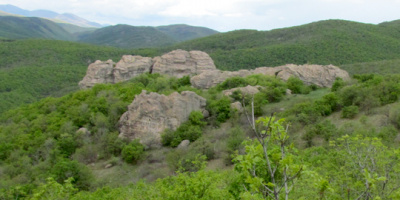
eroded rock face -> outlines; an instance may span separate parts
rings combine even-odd
[[[191,83],[193,87],[201,89],[208,89],[220,83],[221,83],[227,79],[233,77],[244,77],[252,74],[252,72],[247,70],[231,71],[210,70],[202,73],[191,78]]]
[[[83,80],[79,82],[79,87],[82,89],[90,88],[99,83],[110,83],[114,81],[113,69],[115,64],[112,60],[105,61],[101,61],[97,60],[97,61],[89,65],[86,75],[83,79]]]
[[[166,129],[176,130],[183,122],[187,121],[191,112],[196,110],[203,111],[206,105],[206,100],[202,97],[191,91],[185,91],[180,94],[175,92],[168,96],[158,94],[153,92],[148,94],[144,90],[140,95],[136,96],[133,102],[128,107],[128,111],[123,114],[120,119],[119,122],[120,137],[132,139],[140,139],[141,143],[150,146],[161,145],[161,134]]]
[[[151,58],[149,57],[136,56],[128,55],[124,55],[122,58],[116,65],[113,72],[114,76],[114,83],[125,81],[144,73],[150,72],[153,62]]]
[[[336,78],[341,78],[345,80],[349,80],[350,78],[347,72],[335,66],[331,65],[324,66],[318,65],[301,65],[301,66],[290,64],[291,65],[280,66],[281,70],[277,74],[278,77],[285,81],[286,81],[292,76],[298,77],[301,81],[302,80],[305,84],[310,85],[314,84],[320,87],[331,87],[334,82]]]
[[[99,83],[116,83],[126,81],[146,72],[163,74],[180,78],[187,75],[196,75],[211,70],[216,70],[214,63],[207,53],[199,51],[193,51],[175,50],[163,55],[163,56],[154,58],[128,55],[124,55],[118,63],[115,63],[110,60],[104,62],[100,61],[90,64],[85,77],[79,84],[80,88],[83,89],[90,88]]]
[[[165,74],[176,77],[180,78],[187,75],[196,75],[208,70],[215,70],[216,68],[213,61],[207,53],[199,51],[190,51],[190,52],[182,50],[175,50],[163,55],[160,57],[156,57],[153,59],[154,63],[152,70],[152,73],[156,73]]]
[[[224,81],[229,78],[236,76],[243,77],[254,74],[261,74],[279,77],[281,79],[286,81],[289,77],[293,76],[297,77],[302,80],[306,84],[310,85],[312,84],[316,85],[320,87],[331,87],[336,78],[341,78],[344,80],[349,80],[350,78],[347,72],[335,66],[331,65],[326,66],[318,65],[291,65],[287,65],[276,67],[263,67],[257,68],[253,70],[242,70],[234,72],[222,71],[219,70],[207,71],[204,72],[191,78],[191,82],[192,86],[201,89],[208,89]]]

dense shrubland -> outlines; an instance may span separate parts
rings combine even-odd
[[[399,157],[398,144],[399,113],[400,77],[396,75],[357,75],[350,83],[337,79],[332,89],[319,89],[313,86],[307,86],[293,77],[286,83],[275,78],[261,75],[254,75],[243,78],[231,78],[207,91],[201,91],[190,87],[188,77],[178,79],[152,74],[144,74],[130,81],[113,85],[97,85],[91,89],[75,92],[60,98],[50,98],[6,112],[0,118],[0,199],[107,199],[167,198],[200,199],[263,199],[267,191],[276,189],[281,199],[285,196],[286,190],[282,181],[283,172],[294,178],[288,183],[289,198],[310,199],[375,198],[379,196],[384,199],[397,198],[400,181],[396,171]],[[200,112],[192,112],[190,119],[175,131],[168,130],[162,135],[164,147],[154,149],[142,145],[136,140],[128,141],[118,137],[117,121],[132,101],[143,89],[168,95],[174,91],[191,90],[206,98],[210,117],[204,119]],[[269,127],[263,120],[255,127],[260,130],[281,130],[267,135],[272,137],[268,142],[268,156],[271,162],[276,163],[275,185],[271,178],[261,144],[255,140],[245,115],[241,112],[231,108],[230,104],[235,101],[244,102],[250,114],[250,103],[254,102],[256,116],[268,116],[275,112],[276,125]],[[257,85],[264,88],[256,95],[250,96],[237,91],[230,97],[223,96],[220,91],[247,85]],[[185,138],[192,142],[187,149],[174,149]],[[281,153],[280,144],[284,144],[285,156]],[[292,95],[285,95],[288,88],[292,90]],[[110,164],[112,168],[104,169],[105,164]],[[282,129],[288,125],[283,138]]]

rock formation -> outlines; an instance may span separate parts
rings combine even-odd
[[[262,86],[253,86],[249,85],[245,87],[240,87],[234,88],[227,90],[222,91],[222,92],[225,96],[229,96],[233,94],[234,91],[238,90],[242,92],[244,94],[254,95],[255,94],[259,92],[259,88]]]
[[[207,53],[199,51],[192,51],[188,52],[183,50],[175,50],[170,52],[159,57],[154,57],[154,64],[152,69],[152,73],[157,73],[164,74],[180,78],[187,75],[196,75],[208,70],[215,70],[216,68],[213,61]]]
[[[113,83],[122,82],[122,81],[126,81],[133,78],[134,77],[144,73],[150,72],[153,62],[151,58],[149,57],[136,56],[128,55],[124,55],[121,60],[117,63],[114,69],[114,78]]]
[[[233,72],[216,70],[210,71],[206,71],[202,73],[191,78],[191,84],[195,87],[201,89],[208,89],[224,81],[229,78],[237,76],[244,77],[253,74],[261,74],[273,76],[276,76],[286,81],[289,77],[294,76],[299,78],[305,83],[309,85],[313,84],[322,87],[331,87],[336,78],[341,78],[345,80],[349,80],[350,78],[347,72],[335,66],[331,65],[326,66],[316,65],[302,65],[300,66],[291,64],[277,67],[263,67],[257,68],[253,70],[242,70]]]
[[[111,60],[105,61],[101,61],[97,60],[97,61],[89,65],[86,75],[83,79],[83,80],[79,82],[79,87],[82,89],[90,88],[99,83],[110,83],[114,82],[114,76],[113,71],[115,63]]]
[[[160,57],[156,57],[153,59],[149,57],[136,56],[128,55],[124,55],[120,61],[116,64],[110,60],[106,61],[107,62],[97,61],[89,65],[86,76],[84,78],[79,84],[81,89],[91,88],[98,83],[115,83],[125,81],[134,78],[134,77],[147,72],[164,74],[180,78],[187,75],[196,75],[209,70],[217,70],[212,60],[207,53],[199,51],[193,51],[175,50]]]
[[[157,146],[161,145],[161,134],[166,129],[176,130],[177,127],[182,123],[188,120],[189,116],[192,111],[198,110],[202,111],[206,105],[206,100],[202,97],[191,91],[185,91],[180,94],[175,92],[168,96],[158,94],[153,92],[149,94],[144,90],[140,95],[137,95],[132,103],[128,107],[128,111],[123,114],[120,119],[119,122],[120,137],[132,139],[139,138],[142,144],[150,146],[157,145]]]

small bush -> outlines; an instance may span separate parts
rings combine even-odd
[[[353,118],[358,114],[359,110],[358,106],[346,106],[348,107],[344,107],[342,111],[342,118],[349,118],[349,119]]]
[[[164,132],[161,136],[161,141],[164,146],[168,146],[175,147],[179,145],[181,141],[186,140],[186,139],[191,141],[192,142],[198,139],[202,134],[202,128],[207,123],[203,121],[204,117],[200,111],[193,111],[190,115],[188,121],[180,125],[176,131],[169,130],[165,130]]]
[[[289,89],[291,90],[293,94],[308,94],[311,90],[311,88],[307,87],[299,78],[291,76],[287,81],[286,83],[288,88]]]
[[[339,78],[336,78],[336,79],[332,86],[331,91],[334,92],[338,91],[345,86],[345,81],[344,83],[343,79]]]
[[[134,140],[127,145],[123,147],[122,152],[122,158],[125,162],[130,163],[135,163],[140,159],[144,152],[144,147],[137,139],[135,140]]]
[[[229,119],[231,116],[231,107],[230,105],[231,103],[228,97],[224,97],[218,100],[213,100],[207,101],[208,103],[207,107],[210,112],[210,114],[214,116],[216,118],[217,122],[222,123]]]

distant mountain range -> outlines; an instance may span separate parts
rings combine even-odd
[[[31,11],[22,9],[18,7],[11,5],[0,5],[0,11],[11,14],[16,15],[28,17],[37,17],[44,18],[60,23],[70,23],[78,26],[85,27],[94,27],[99,28],[104,26],[95,22],[91,22],[87,20],[73,14],[68,13],[60,14],[52,11],[46,10],[35,10]]]
[[[163,47],[187,40],[203,37],[218,33],[217,31],[208,28],[191,26],[183,24],[154,27],[135,26],[125,25],[118,25],[99,28],[101,25],[97,23],[88,21],[72,14],[59,14],[52,11],[42,10],[29,11],[10,5],[0,5],[0,39],[21,39],[34,38],[51,39],[82,42],[99,45],[127,48]]]

